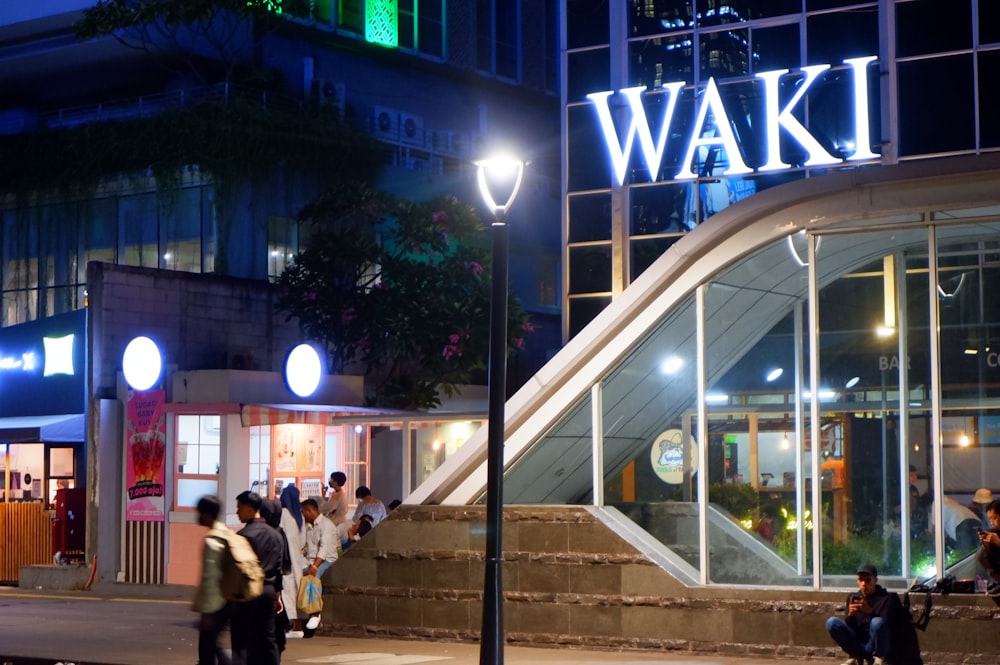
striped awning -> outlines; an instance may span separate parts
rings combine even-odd
[[[369,419],[383,417],[390,419],[399,419],[411,414],[403,411],[369,408],[357,406],[280,404],[257,405],[253,404],[245,404],[241,406],[241,422],[243,427],[289,424],[329,425],[353,418]]]

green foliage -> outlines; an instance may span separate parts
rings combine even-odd
[[[277,306],[291,318],[297,318],[306,337],[326,345],[337,372],[357,363],[363,367],[371,405],[399,408],[431,408],[440,404],[440,394],[453,395],[458,384],[468,383],[476,371],[484,369],[488,353],[490,294],[488,262],[484,231],[473,208],[449,196],[425,203],[400,200],[358,184],[334,188],[302,212],[300,218],[313,224],[314,232],[305,248],[279,278],[281,293]],[[509,297],[509,348],[516,351],[532,328],[517,298]]]
[[[186,71],[200,77],[209,70],[197,58],[191,44],[196,43],[211,53],[223,70],[222,80],[230,81],[239,63],[255,56],[264,37],[280,27],[284,20],[279,14],[285,12],[299,16],[310,16],[310,0],[99,0],[96,5],[84,11],[83,18],[75,24],[77,39],[85,40],[111,36],[127,47],[163,56],[160,65],[172,70],[175,59],[182,62]]]
[[[742,483],[714,483],[709,486],[709,501],[723,508],[740,521],[756,517],[759,500],[758,493],[750,484]]]
[[[224,183],[264,179],[283,166],[299,174],[312,174],[326,185],[348,175],[373,179],[379,167],[377,144],[361,130],[344,124],[335,108],[308,104],[299,109],[279,110],[265,108],[258,102],[231,95],[227,103],[215,102],[169,110],[147,117],[85,124],[70,128],[47,129],[0,137],[0,181],[5,191],[22,198],[51,191],[84,197],[92,193],[103,180],[124,175],[154,175],[162,189],[176,181],[184,168],[194,167]]]

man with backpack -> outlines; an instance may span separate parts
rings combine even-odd
[[[274,616],[278,609],[277,589],[282,575],[281,569],[284,558],[284,542],[277,530],[268,525],[259,514],[263,499],[256,493],[245,491],[236,496],[238,518],[244,525],[239,534],[247,539],[255,552],[264,572],[263,590],[259,597],[240,603],[235,603],[231,620],[233,659],[234,665],[278,665],[280,658],[276,637]]]
[[[229,605],[222,592],[222,583],[223,569],[222,558],[226,547],[225,540],[228,527],[218,520],[221,507],[218,498],[214,496],[204,496],[197,502],[198,524],[210,528],[204,539],[201,580],[195,594],[192,606],[193,611],[200,612],[198,650],[198,665],[231,665],[231,659],[228,653],[219,642],[219,636],[229,620]]]

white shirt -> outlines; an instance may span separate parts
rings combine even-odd
[[[310,564],[317,558],[332,562],[337,560],[337,549],[339,545],[339,539],[336,532],[336,526],[325,516],[319,515],[312,525],[307,520],[303,526],[305,545],[305,556]]]

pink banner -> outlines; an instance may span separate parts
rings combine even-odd
[[[161,390],[146,391],[131,391],[127,408],[126,466],[127,496],[126,519],[130,521],[163,521],[165,516],[164,495],[164,464],[166,443],[165,436],[165,413],[163,409],[166,394]]]

